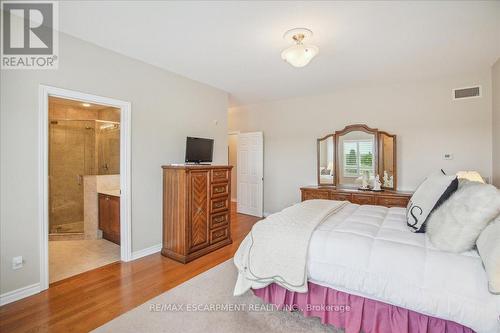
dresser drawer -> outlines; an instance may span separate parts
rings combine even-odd
[[[229,220],[229,216],[228,212],[224,212],[222,213],[213,214],[211,215],[210,224],[210,228],[213,229],[221,227],[227,225]]]
[[[352,195],[348,193],[331,193],[331,197],[330,198],[331,200],[344,201],[351,201],[352,199]]]
[[[229,227],[223,227],[217,229],[211,230],[210,235],[210,243],[213,244],[223,240],[227,239],[229,235]]]
[[[215,183],[211,184],[211,196],[213,197],[217,197],[224,196],[229,194],[229,185],[226,181],[225,183]]]
[[[222,182],[228,182],[229,178],[229,170],[227,169],[214,169],[212,170],[211,171],[211,182],[215,183]]]
[[[220,212],[227,211],[229,207],[229,203],[228,196],[223,197],[217,198],[211,200],[210,203],[210,211],[211,213],[215,213]]]
[[[407,206],[409,201],[409,197],[386,196],[385,196],[381,195],[377,197],[377,205],[389,207],[405,207]]]
[[[315,190],[311,191],[305,190],[302,193],[302,201],[310,200],[315,199],[330,199],[330,196],[329,191],[325,190]]]
[[[375,197],[374,195],[362,194],[354,194],[353,193],[351,202],[356,204],[363,205],[373,205],[377,202],[375,202]]]

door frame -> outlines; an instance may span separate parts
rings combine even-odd
[[[234,135],[238,136],[240,133],[240,131],[228,131],[228,165],[229,163],[229,153],[230,155],[229,146],[229,136]],[[230,200],[232,202],[235,202],[236,204],[238,195],[237,190],[237,182],[235,182],[236,186],[236,200],[234,201],[231,197]],[[236,147],[236,158],[238,153],[237,149],[237,145]],[[233,183],[235,179],[231,179],[231,183]],[[236,171],[238,167],[236,160]],[[231,191],[231,195],[233,192],[234,191]],[[234,165],[233,168],[232,170],[234,170]],[[237,173],[236,174],[237,176]]]
[[[48,180],[49,176],[48,157],[49,96],[57,97],[119,108],[120,112],[120,229],[121,236],[120,255],[122,261],[130,261],[132,257],[131,244],[131,198],[130,194],[131,180],[131,103],[106,97],[44,85],[39,85],[39,118],[38,131],[39,151],[38,174],[39,182],[38,186],[39,228],[40,268],[40,290],[46,290],[49,286],[49,254],[48,250],[49,240],[49,213],[48,201],[49,195]]]

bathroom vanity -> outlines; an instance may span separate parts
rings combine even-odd
[[[102,230],[103,238],[112,242],[116,244],[120,245],[120,202],[119,189],[118,192],[114,191],[110,191],[106,193],[98,193],[98,213],[99,219],[98,224],[98,228]]]

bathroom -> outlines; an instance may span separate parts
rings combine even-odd
[[[49,282],[53,283],[88,270],[112,263],[120,260],[120,110],[116,108],[55,97],[50,96],[49,101],[49,228]]]

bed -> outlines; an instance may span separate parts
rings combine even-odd
[[[412,325],[438,325],[428,332],[468,332],[473,331],[488,333],[499,332],[500,295],[494,295],[487,290],[488,279],[477,251],[473,250],[457,254],[438,250],[430,242],[426,234],[410,232],[406,226],[405,209],[366,205],[362,206],[349,203],[327,217],[312,231],[307,253],[307,269],[308,291],[303,296],[310,301],[319,293],[325,301],[327,293],[344,300],[351,296],[353,303],[366,300],[365,306],[380,307],[379,312],[363,313],[364,317],[375,316],[396,322],[394,327],[407,327],[403,331],[427,331],[426,328],[408,329]],[[269,281],[252,287],[256,295],[269,302],[276,303],[280,306],[296,302],[301,295]],[[235,257],[235,263],[241,270],[243,257],[238,251]],[[302,311],[306,314],[322,317],[323,311]],[[337,324],[339,320],[325,318],[323,322]],[[387,332],[376,324],[372,332]],[[349,326],[344,316],[342,326]],[[414,324],[400,322],[412,319]],[[364,318],[373,321],[378,318]],[[408,312],[401,316],[401,311]]]

